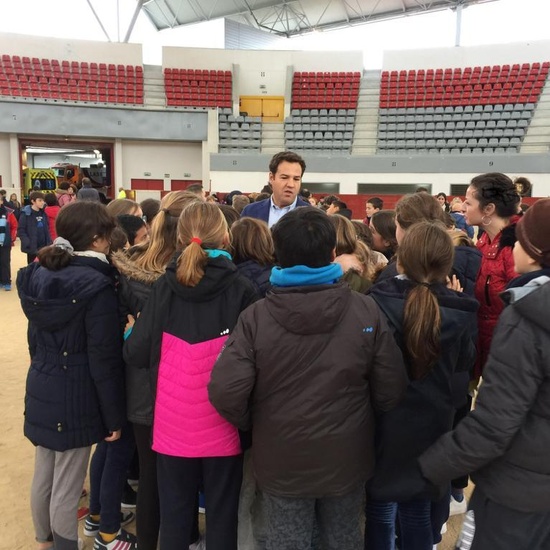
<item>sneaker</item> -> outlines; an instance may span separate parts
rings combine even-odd
[[[8,284],[4,285],[5,292],[6,291],[11,291],[11,284]]]
[[[440,533],[442,535],[444,535],[447,531],[447,522],[445,522],[442,526]]]
[[[89,516],[86,520],[84,526],[83,533],[87,536],[94,536],[98,535],[100,526],[100,522],[94,520]],[[121,512],[121,519],[120,523],[121,527],[126,525],[132,522],[135,518],[135,514],[130,511]]]
[[[113,540],[107,544],[98,532],[94,541],[93,550],[137,550],[137,537],[121,529]]]
[[[127,483],[124,488],[123,495],[121,501],[121,508],[132,508],[132,509],[136,507],[137,499],[137,492]]]
[[[468,504],[465,496],[462,501],[456,500],[451,494],[450,503],[450,507],[449,514],[450,516],[463,514],[466,513]]]
[[[206,546],[205,539],[201,536],[198,541],[194,543],[189,546],[189,550],[206,550]]]

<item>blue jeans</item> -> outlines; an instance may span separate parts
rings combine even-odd
[[[367,501],[366,513],[365,550],[395,550],[395,533],[396,518],[399,522],[400,538],[400,550],[432,550],[433,544],[431,518],[431,501],[423,500],[414,500],[402,503],[373,501]]]
[[[100,531],[104,533],[116,533],[120,528],[120,508],[123,489],[126,483],[127,471],[132,459],[135,447],[135,442],[131,425],[127,425],[122,431],[120,439],[113,442],[102,441],[98,443],[90,464],[90,513],[94,515],[100,514]]]

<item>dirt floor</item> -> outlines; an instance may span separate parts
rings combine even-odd
[[[26,336],[27,322],[21,310],[15,285],[15,277],[18,269],[26,264],[26,255],[21,253],[18,240],[12,252],[12,273],[13,285],[11,293],[0,289],[0,316],[2,329],[0,366],[2,379],[0,387],[0,482],[0,550],[27,550],[35,548],[33,528],[30,512],[29,498],[34,459],[34,447],[23,435],[23,403],[25,379],[29,362]],[[453,516],[448,523],[448,529],[438,550],[453,550],[462,521],[462,516]],[[92,550],[93,539],[83,537],[87,549]],[[133,524],[127,527],[133,532]],[[87,504],[83,500],[81,505]]]

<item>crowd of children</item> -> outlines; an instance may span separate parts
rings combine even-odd
[[[94,538],[93,550],[394,550],[432,550],[439,542],[452,502],[468,507],[459,550],[543,550],[550,547],[550,474],[547,463],[550,383],[550,199],[539,200],[521,216],[515,183],[503,174],[483,174],[471,180],[462,209],[465,225],[482,227],[476,246],[464,230],[449,227],[453,205],[422,192],[402,197],[392,212],[377,198],[369,199],[366,219],[359,227],[334,210],[327,212],[297,197],[306,163],[293,152],[275,154],[268,173],[272,196],[245,206],[240,219],[204,197],[202,189],[172,192],[145,209],[130,199],[116,199],[107,207],[94,200],[72,199],[54,212],[43,211],[44,194],[33,191],[17,222],[13,209],[0,204],[0,253],[19,236],[30,265],[18,272],[17,287],[28,325],[30,364],[25,395],[25,436],[37,447],[30,503],[38,550],[74,550],[79,549],[77,511],[92,448],[96,444],[90,467],[90,512],[83,533]],[[136,514],[120,507],[134,450],[140,463]],[[198,492],[206,495],[206,535],[198,529]],[[468,505],[463,493],[469,473],[477,486]],[[482,373],[483,379],[473,412],[470,397]],[[11,284],[8,272],[0,261],[2,286]],[[136,536],[121,528],[136,519]]]

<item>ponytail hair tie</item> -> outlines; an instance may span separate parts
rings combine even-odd
[[[426,282],[418,282],[417,284],[421,286],[423,286],[429,289],[431,286],[431,284]]]
[[[189,244],[193,243],[197,243],[200,247],[202,244],[202,240],[200,238],[196,237],[192,237],[190,240]]]
[[[53,245],[58,248],[60,248],[66,251],[70,254],[74,253],[74,248],[68,240],[61,237],[57,237],[53,242]]]

